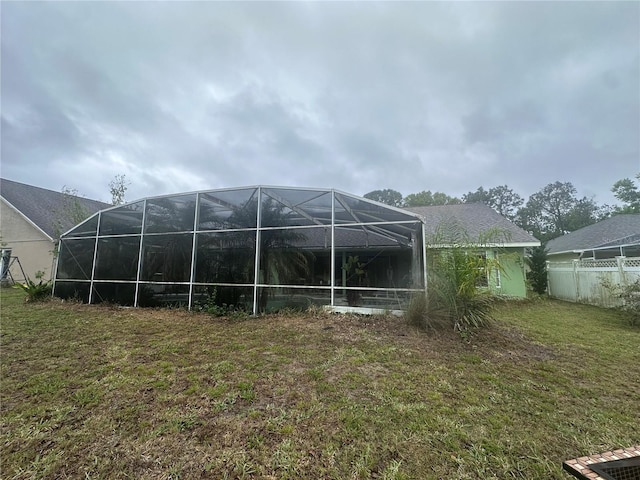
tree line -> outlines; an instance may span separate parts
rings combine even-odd
[[[507,185],[502,185],[486,189],[481,186],[459,198],[441,192],[428,190],[403,196],[400,192],[392,189],[375,190],[364,194],[366,198],[397,207],[408,207],[479,203],[485,204],[533,235],[544,243],[551,239],[592,224],[613,215],[627,213],[640,213],[640,172],[633,179],[625,178],[614,183],[611,190],[620,205],[599,205],[591,198],[578,196],[577,190],[571,182],[563,182],[557,181],[549,184],[530,196],[527,201]]]

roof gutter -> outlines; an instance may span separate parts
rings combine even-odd
[[[581,254],[587,251],[597,251],[611,249],[623,248],[632,246],[636,246],[640,245],[640,242],[635,242],[633,243],[624,244],[618,245],[613,245],[596,247],[592,247],[581,249],[567,250],[555,252],[549,252],[548,255],[555,255],[571,253],[576,254]]]
[[[476,243],[462,244],[433,244],[431,245],[427,244],[427,248],[438,248],[442,249],[447,248],[518,248],[537,247],[542,244],[539,242],[523,242],[519,243],[484,243],[480,244]]]

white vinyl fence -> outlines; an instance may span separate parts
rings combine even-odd
[[[592,260],[576,260],[564,262],[548,262],[547,266],[548,274],[548,290],[551,297],[574,302],[590,304],[605,307],[614,307],[620,305],[620,300],[612,296],[609,290],[603,286],[602,282],[606,279],[611,283],[617,285],[627,285],[640,279],[640,257],[629,258],[623,257],[617,257],[612,259]]]

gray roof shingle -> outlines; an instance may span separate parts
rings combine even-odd
[[[62,193],[0,178],[0,196],[16,208],[32,222],[52,238],[56,238],[57,234],[63,233],[74,226],[75,222],[65,214],[64,203],[65,197]],[[80,197],[75,197],[82,208],[91,215],[102,209],[113,206],[103,202]],[[56,231],[56,226],[61,231]]]
[[[427,237],[437,236],[438,244],[457,243],[461,237],[471,242],[490,243],[501,243],[514,246],[519,245],[528,246],[539,245],[539,241],[527,232],[485,204],[477,203],[460,204],[436,206],[408,207],[407,210],[421,215],[424,219]],[[487,239],[487,234],[492,231],[498,233],[498,239]]]
[[[554,254],[566,252],[580,251],[624,245],[640,244],[640,214],[622,214],[614,216],[551,240],[547,244],[548,254]]]

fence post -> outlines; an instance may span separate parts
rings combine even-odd
[[[620,257],[616,257],[617,266],[619,274],[620,281],[619,282],[621,286],[626,287],[627,285],[627,281],[625,269],[625,257],[623,256],[618,256]]]
[[[546,267],[547,282],[546,289],[546,293],[548,296],[552,296],[552,277],[549,272],[550,272],[550,261],[546,259],[545,263]],[[526,277],[526,269],[525,271],[525,279]]]
[[[580,297],[580,291],[579,276],[577,271],[578,267],[578,264],[580,260],[574,258],[573,263],[573,273],[575,289],[575,301],[579,303]]]

